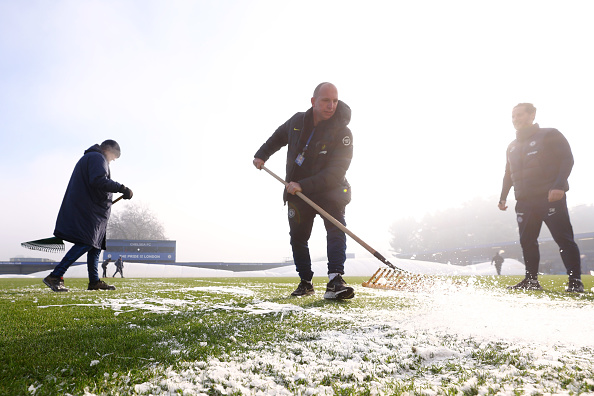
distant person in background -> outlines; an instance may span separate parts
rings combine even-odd
[[[584,287],[581,278],[581,262],[579,249],[574,240],[574,235],[567,208],[566,193],[569,188],[568,181],[574,162],[569,143],[557,129],[549,128],[541,128],[535,122],[536,108],[530,103],[520,103],[512,109],[512,121],[516,131],[516,139],[510,143],[507,149],[507,158],[501,194],[498,208],[505,212],[507,195],[513,185],[517,203],[515,209],[526,270],[525,279],[509,289],[542,290],[538,280],[538,273],[540,257],[538,238],[543,222],[546,224],[559,247],[562,260],[569,276],[566,292],[584,292]]]
[[[494,263],[497,273],[497,275],[501,275],[501,271],[503,262],[504,262],[504,258],[501,256],[499,252],[497,252],[495,256],[492,258],[491,265],[493,265]]]
[[[337,87],[330,83],[321,83],[315,88],[311,101],[312,107],[305,112],[298,112],[277,129],[255,154],[253,164],[257,169],[261,169],[269,158],[281,148],[288,145],[285,180],[288,182],[283,197],[288,206],[288,218],[290,229],[290,240],[295,265],[301,280],[292,296],[302,296],[314,294],[313,274],[308,243],[317,212],[295,193],[302,192],[345,226],[345,207],[350,202],[351,188],[345,176],[350,164],[353,152],[352,135],[348,126],[351,116],[351,110],[346,104],[338,99]],[[344,232],[329,221],[324,219],[327,237],[328,274],[329,280],[326,287],[325,299],[349,299],[354,297],[354,289],[348,286],[342,277],[346,258],[346,236]]]
[[[116,269],[116,271],[112,277],[116,277],[115,276],[119,271],[121,278],[125,277],[123,275],[123,261],[121,255],[115,263]]]
[[[103,273],[102,277],[104,278],[107,277],[107,270],[108,264],[111,260],[109,258],[105,260],[104,261],[102,264]]]
[[[111,180],[109,163],[120,157],[120,146],[115,140],[106,140],[101,145],[95,144],[85,151],[83,156],[76,165],[69,182],[58,216],[54,233],[56,237],[74,244],[54,270],[42,281],[55,292],[68,292],[64,284],[63,275],[74,262],[87,252],[87,265],[89,281],[88,290],[115,290],[114,286],[108,285],[98,277],[98,261],[101,250],[106,248],[106,230],[111,211],[112,199],[112,193],[117,192],[123,193],[123,199],[132,199],[132,190],[117,182]]]

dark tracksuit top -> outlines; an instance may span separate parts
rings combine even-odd
[[[260,148],[253,157],[266,161],[281,148],[288,145],[285,180],[289,182],[294,181],[300,184],[304,194],[315,202],[316,198],[330,194],[337,194],[340,199],[339,192],[347,189],[350,196],[350,187],[345,176],[351,162],[353,153],[352,136],[351,132],[347,125],[350,121],[351,110],[344,102],[339,101],[334,116],[328,120],[318,123],[301,167],[295,163],[296,158],[303,150],[313,128],[313,109],[297,113],[277,129],[273,134]],[[289,198],[286,190],[283,195],[286,202]]]
[[[516,201],[547,198],[550,190],[556,189],[565,191],[569,191],[568,179],[574,163],[573,156],[569,144],[566,139],[557,129],[549,128],[540,128],[537,123],[531,127],[517,132],[516,139],[508,146],[505,172],[500,200],[505,201],[513,184]]]

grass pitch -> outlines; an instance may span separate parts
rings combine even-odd
[[[53,293],[38,279],[0,279],[0,395],[223,394],[406,394],[505,394],[558,393],[577,394],[594,391],[594,366],[592,345],[579,348],[563,345],[537,347],[538,353],[489,335],[476,337],[434,329],[422,319],[443,296],[433,294],[384,291],[357,287],[354,300],[328,301],[322,299],[326,279],[314,279],[317,295],[301,298],[288,297],[296,285],[296,278],[168,279],[117,279],[110,280],[118,289],[114,291],[87,291],[85,279],[65,279],[69,293]],[[563,291],[566,276],[543,276],[539,279],[546,291],[522,292],[504,290],[505,286],[517,283],[522,277],[489,277],[477,277],[473,293],[489,300],[513,299],[519,307],[527,301],[539,307],[568,304],[589,313],[594,299],[594,293],[568,294]],[[585,276],[583,280],[588,291],[594,286],[593,276]],[[356,285],[367,279],[346,277],[348,284]],[[414,323],[418,331],[411,331],[409,323]]]

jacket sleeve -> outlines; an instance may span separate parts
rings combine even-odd
[[[89,185],[98,190],[104,192],[119,192],[122,186],[120,183],[112,180],[108,177],[109,173],[108,162],[102,154],[97,153],[90,158],[88,164],[88,169]]]
[[[294,117],[286,121],[283,125],[279,126],[276,130],[263,145],[259,149],[254,156],[254,158],[259,158],[266,161],[275,153],[283,147],[288,144],[288,139],[291,123]]]
[[[506,155],[506,164],[505,169],[502,186],[500,197],[500,201],[506,201],[510,190],[513,184],[511,176],[510,165],[509,160]]]
[[[347,126],[336,133],[334,139],[336,139],[334,149],[329,153],[330,157],[328,158],[326,166],[317,173],[304,179],[298,181],[303,190],[304,194],[313,194],[333,189],[342,185],[344,181],[346,173],[350,165],[353,155],[353,139],[351,131]]]
[[[551,189],[567,190],[568,183],[568,179],[573,167],[574,161],[571,149],[569,143],[562,133],[555,129],[549,134],[551,141],[549,142],[558,161],[558,170],[557,177]]]

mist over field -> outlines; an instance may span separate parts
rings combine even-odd
[[[509,113],[518,102],[533,102],[538,109],[536,121],[543,127],[557,127],[570,141],[575,159],[568,196],[569,207],[593,203],[594,191],[590,173],[594,160],[590,153],[594,134],[588,132],[594,80],[590,78],[594,60],[586,50],[594,33],[587,0],[560,4],[538,1],[484,3],[469,1],[392,2],[303,1],[298,4],[271,1],[179,2],[133,1],[106,1],[94,2],[0,2],[0,130],[5,151],[0,160],[4,188],[0,200],[3,210],[0,261],[21,256],[61,259],[58,255],[34,254],[21,248],[19,243],[51,236],[60,204],[74,165],[87,148],[108,138],[119,141],[123,155],[111,165],[112,178],[134,190],[133,202],[146,204],[163,223],[165,236],[178,242],[178,261],[279,262],[291,256],[282,185],[250,164],[254,153],[276,128],[296,112],[308,110],[313,89],[321,81],[331,81],[338,87],[339,98],[351,107],[354,157],[347,175],[354,192],[346,214],[347,226],[385,256],[390,251],[391,225],[400,218],[450,210],[478,196],[496,203],[504,170],[505,148],[515,136]],[[324,227],[318,220],[311,241],[313,257],[325,255]],[[281,150],[266,165],[283,176],[285,151]],[[348,249],[359,256],[367,253],[353,242]],[[132,202],[121,201],[113,208],[116,215]],[[299,21],[297,29],[287,21]]]

